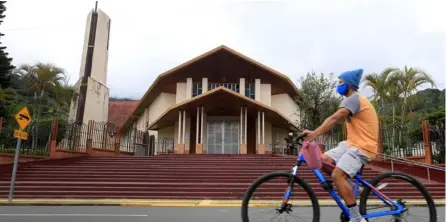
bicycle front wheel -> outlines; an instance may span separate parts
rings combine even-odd
[[[436,208],[433,200],[431,194],[427,191],[426,187],[414,178],[404,173],[394,172],[387,173],[384,173],[377,176],[368,183],[375,187],[381,187],[380,192],[392,200],[404,205],[405,211],[399,215],[391,215],[374,218],[370,218],[369,221],[374,221],[378,222],[382,221],[401,222],[419,222],[423,221],[428,222],[436,222],[437,220]],[[374,212],[380,212],[394,210],[375,196],[370,187],[365,187],[360,199],[360,211],[362,215]]]
[[[320,222],[320,207],[316,195],[309,185],[303,180],[296,176],[295,178],[291,197],[286,211],[282,212],[279,210],[282,203],[283,197],[288,187],[288,181],[293,176],[285,172],[275,172],[264,175],[253,182],[246,192],[243,199],[241,212],[242,222],[269,221],[295,221],[316,222]]]

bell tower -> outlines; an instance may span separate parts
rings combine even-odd
[[[79,79],[75,86],[77,98],[72,101],[70,106],[69,121],[75,121],[79,123],[87,123],[90,119],[99,122],[104,122],[108,120],[108,112],[109,90],[107,86],[107,72],[110,32],[111,18],[97,7],[98,3],[96,0],[95,8],[91,10],[87,17],[86,30],[85,28],[84,42],[81,60]]]

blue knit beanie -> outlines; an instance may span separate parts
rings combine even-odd
[[[346,84],[356,90],[360,89],[359,88],[360,81],[363,73],[363,69],[355,69],[357,70],[346,71],[339,75],[339,78],[343,80]]]

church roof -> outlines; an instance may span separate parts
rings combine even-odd
[[[132,114],[134,110],[135,110],[139,103],[139,101],[112,101],[114,102],[109,102],[108,107],[108,122],[112,122],[118,126],[122,126],[125,122]]]
[[[239,59],[247,64],[253,65],[256,69],[261,70],[263,74],[267,73],[275,82],[280,82],[281,88],[287,92],[290,96],[295,97],[299,95],[297,87],[294,84],[287,76],[252,59],[224,45],[218,47],[207,52],[171,69],[159,75],[143,96],[139,104],[136,108],[124,123],[121,130],[125,130],[128,128],[143,114],[145,110],[160,93],[167,88],[167,82],[176,80],[182,77],[186,78],[182,72],[186,68],[220,53],[234,57]]]

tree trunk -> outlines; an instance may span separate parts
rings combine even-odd
[[[392,149],[394,152],[395,146],[395,103],[393,103],[392,106]]]
[[[34,127],[34,133],[33,133],[35,136],[33,138],[32,148],[35,149],[36,149],[38,140],[38,134],[39,130],[38,128],[38,124],[35,124]],[[39,99],[40,101],[38,105],[37,113],[35,118],[36,122],[39,120],[41,111],[41,106],[43,101],[42,100],[44,94],[44,90],[42,90],[40,94],[40,98]],[[35,95],[36,97],[36,94]]]
[[[401,115],[401,123],[404,124],[405,120],[405,115],[407,103],[407,95],[408,94],[404,93],[403,104]]]

